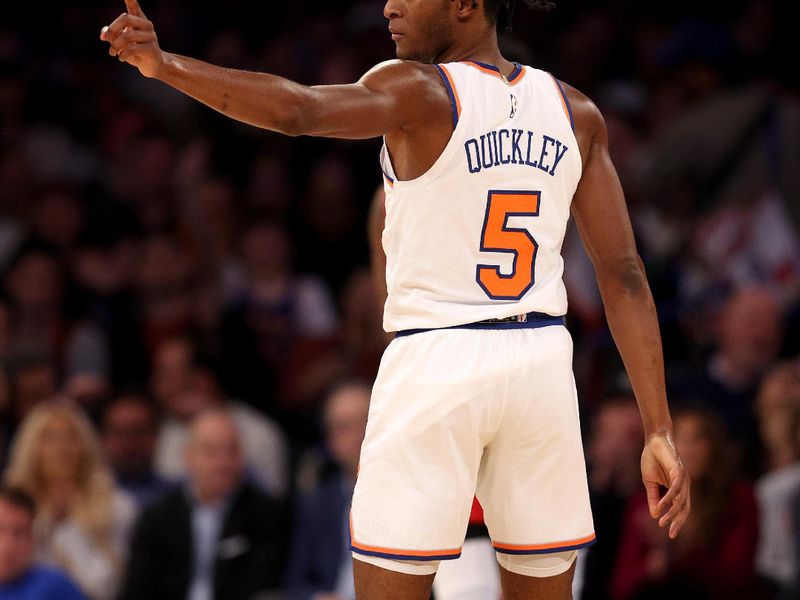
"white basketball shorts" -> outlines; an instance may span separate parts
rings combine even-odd
[[[459,558],[473,499],[477,493],[496,553],[529,555],[562,552],[590,545],[595,539],[589,499],[572,365],[572,339],[562,324],[536,328],[430,330],[394,339],[385,352],[374,387],[351,512],[351,543],[354,554],[398,560],[433,561]]]

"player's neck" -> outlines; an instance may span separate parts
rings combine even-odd
[[[510,75],[514,69],[514,65],[503,57],[498,46],[496,31],[492,31],[489,35],[474,39],[463,39],[458,41],[444,51],[437,59],[437,63],[468,61],[474,61],[496,66],[503,75]]]

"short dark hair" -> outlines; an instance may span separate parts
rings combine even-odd
[[[484,9],[486,16],[490,23],[504,29],[510,30],[515,6],[517,0],[484,0]],[[528,7],[534,10],[539,10],[546,11],[552,9],[556,4],[549,0],[524,0]]]
[[[13,506],[23,509],[29,513],[32,518],[36,516],[36,504],[32,496],[23,490],[17,487],[5,485],[0,485],[0,501],[4,501]]]

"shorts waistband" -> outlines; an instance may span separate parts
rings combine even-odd
[[[441,328],[432,328],[410,329],[396,332],[395,337],[403,337],[429,331],[459,329],[499,330],[514,329],[537,328],[565,324],[564,316],[554,316],[536,312],[531,312],[525,314],[517,315],[501,319],[493,319]]]

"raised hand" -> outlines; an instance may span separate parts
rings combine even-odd
[[[127,12],[122,14],[111,24],[102,28],[100,35],[100,39],[110,44],[109,52],[110,56],[117,56],[120,61],[128,63],[138,68],[142,75],[155,78],[165,61],[165,57],[159,46],[152,22],[147,19],[139,5],[137,0],[125,0]]]
[[[641,463],[642,477],[647,493],[648,506],[651,517],[658,520],[659,527],[669,526],[669,537],[675,539],[688,518],[690,507],[690,480],[677,453],[671,438],[668,434],[656,434],[649,437],[642,454]],[[667,488],[667,493],[661,498],[660,491],[661,486]]]

